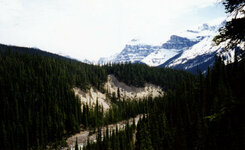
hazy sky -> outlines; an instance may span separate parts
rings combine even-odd
[[[225,16],[224,9],[222,5],[216,0],[0,0],[0,43],[20,46],[35,47],[48,51],[56,53],[61,53],[81,60],[85,58],[93,60],[113,54],[121,51],[127,42],[134,38],[140,39],[146,43],[160,44],[167,40],[171,34],[177,31],[181,31],[198,24],[204,23],[217,18]]]

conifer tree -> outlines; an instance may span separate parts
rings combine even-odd
[[[76,137],[75,150],[79,150],[78,145],[77,137]]]

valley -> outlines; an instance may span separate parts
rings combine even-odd
[[[84,91],[78,88],[73,88],[75,95],[79,97],[81,104],[87,105],[91,108],[96,107],[97,102],[101,108],[102,106],[104,113],[108,112],[112,105],[116,105],[110,100],[110,96],[107,95],[115,95],[118,101],[122,100],[133,101],[138,100],[136,101],[141,101],[149,97],[153,98],[160,97],[164,96],[164,92],[161,87],[148,83],[143,87],[130,86],[124,83],[119,81],[114,75],[110,74],[107,78],[107,80],[104,84],[103,88],[105,92],[103,93],[94,87],[92,87],[86,91]],[[88,140],[92,143],[96,141],[98,129],[96,128],[91,128],[87,129],[81,128],[79,133],[77,133],[66,139],[68,146],[61,148],[62,150],[71,149],[71,150],[75,149],[76,140],[79,146],[78,147],[82,148],[87,144]],[[120,132],[124,130],[127,123],[131,126],[134,123],[136,126],[139,120],[143,115],[139,114],[135,117],[120,121],[113,124],[109,124],[101,127],[102,137],[105,133],[107,128],[111,132],[112,130],[116,130],[117,127]],[[81,105],[81,109],[83,109],[83,105]]]
[[[0,40],[11,41],[12,37],[16,42],[26,46],[16,46],[8,44],[0,44],[0,150],[156,150],[244,150],[245,146],[245,79],[245,1],[224,0],[220,3],[228,17],[213,18],[214,20],[197,26],[193,26],[196,19],[210,21],[218,8],[214,8],[214,2],[200,1],[184,1],[177,6],[178,11],[171,12],[167,8],[176,7],[175,1],[139,1],[128,2],[120,1],[106,2],[102,3],[96,0],[92,2],[72,1],[49,2],[45,0],[39,3],[35,2],[11,2],[3,0],[0,5],[0,24]],[[98,57],[114,52],[113,47],[122,51],[109,57],[103,57],[96,61]],[[44,46],[48,51],[27,44],[33,43],[33,39],[35,44]],[[146,35],[145,39],[157,44],[149,44],[136,35],[140,36]],[[175,17],[183,11],[180,21],[174,21]],[[158,38],[166,38],[160,44]],[[194,27],[186,29],[188,23]],[[30,9],[38,5],[38,9]],[[128,38],[133,40],[126,43]],[[86,59],[88,55],[92,60]],[[191,5],[186,7],[181,5]]]
[[[87,141],[89,138],[90,142],[90,143],[95,142],[96,142],[96,138],[97,132],[92,129],[88,130],[81,129],[80,133],[78,133],[68,138],[67,139],[66,141],[68,145],[68,147],[60,148],[63,150],[71,150],[75,149],[75,144],[77,139],[78,146],[79,148],[83,148],[87,143],[89,141]],[[102,137],[105,136],[106,130],[108,129],[109,131],[116,130],[117,127],[119,131],[120,130],[124,130],[127,123],[130,125],[134,124],[132,123],[134,122],[136,126],[139,120],[143,115],[138,115],[134,118],[132,118],[127,120],[121,121],[117,123],[113,124],[110,124],[106,126],[101,127]]]

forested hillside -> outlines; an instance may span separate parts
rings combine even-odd
[[[208,70],[206,77],[200,74],[197,81],[187,80],[183,80],[176,89],[170,91],[163,97],[157,98],[148,101],[146,114],[139,122],[137,126],[136,140],[135,147],[129,147],[125,148],[118,144],[115,149],[122,150],[126,149],[145,150],[160,150],[162,149],[175,150],[179,149],[184,150],[196,149],[209,150],[231,149],[240,150],[244,149],[245,131],[245,91],[244,87],[245,83],[243,79],[245,76],[245,60],[226,66],[218,59],[212,70]],[[115,133],[111,133],[112,138],[107,139],[107,138],[95,144],[86,147],[87,150],[97,150],[101,149],[101,144],[105,144],[103,148],[112,148],[111,142],[113,143],[119,139],[118,143],[122,143],[125,139],[115,136]],[[126,136],[126,140],[132,140],[132,135]],[[120,135],[127,135],[127,131],[126,131]]]
[[[92,86],[104,92],[103,85],[107,78],[107,74],[115,74],[123,81],[130,85],[141,86],[146,82],[157,83],[157,78],[163,77],[160,82],[165,84],[157,84],[167,88],[172,88],[182,79],[186,77],[193,76],[181,71],[167,69],[151,68],[144,65],[136,64],[131,64],[107,66],[102,67],[98,66],[85,64],[80,62],[39,50],[28,48],[0,45],[0,116],[1,120],[0,125],[0,149],[36,149],[38,148],[43,149],[47,144],[56,143],[62,140],[65,136],[79,131],[81,123],[85,127],[95,127],[114,122],[137,115],[137,114],[146,112],[146,101],[138,102],[130,102],[124,101],[118,103],[114,95],[109,96],[114,106],[105,114],[100,106],[93,108],[89,108],[84,104],[82,112],[80,101],[76,98],[71,88],[78,87],[83,90],[85,90]],[[132,75],[137,74],[131,79],[124,75],[128,74]],[[122,65],[124,69],[120,69]],[[120,75],[117,70],[120,70]]]
[[[164,90],[172,89],[176,88],[179,83],[180,82],[186,79],[193,80],[195,80],[195,76],[192,74],[185,71],[184,71],[173,69],[166,68],[150,67],[146,65],[142,64],[123,63],[121,64],[116,64],[106,65],[104,66],[109,74],[113,74],[121,81],[129,85],[139,86],[140,87],[144,86],[145,83],[150,83],[161,86]]]
[[[18,47],[5,47],[4,51],[1,46],[0,55],[0,116],[1,120],[0,127],[0,149],[25,149],[33,147],[37,148],[41,148],[50,142],[54,142],[57,140],[61,140],[64,135],[68,133],[73,133],[79,131],[81,120],[82,122],[81,111],[81,104],[72,91],[72,87],[77,86],[85,90],[89,86],[95,86],[99,88],[101,83],[103,83],[106,79],[106,74],[104,70],[98,67],[84,64],[71,60],[65,59],[60,57],[46,56],[41,55],[37,50],[25,49],[28,53],[18,52]]]
[[[207,73],[206,77],[200,75],[197,82],[185,81],[175,90],[169,93],[164,97],[157,100],[155,105],[152,110],[148,115],[148,117],[141,120],[137,128],[137,136],[136,149],[162,149],[163,146],[166,149],[180,149],[184,150],[195,149],[218,149],[231,149],[238,150],[244,149],[245,131],[245,124],[244,120],[245,114],[245,91],[243,87],[245,83],[243,79],[245,75],[245,61],[243,60],[239,63],[237,63],[227,66],[218,61],[212,70]],[[144,142],[148,140],[148,144]]]

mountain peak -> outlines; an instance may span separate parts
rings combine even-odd
[[[203,38],[200,38],[200,40],[192,40],[185,37],[174,35],[172,35],[168,41],[162,45],[162,48],[169,49],[175,49],[182,50],[184,49],[192,46],[200,41]]]
[[[202,31],[207,30],[211,29],[210,28],[210,26],[206,23],[202,24],[202,25],[198,27],[198,30]]]
[[[132,39],[128,42],[127,41],[126,45],[137,45],[142,44],[140,40],[141,39],[137,39],[136,38]]]

